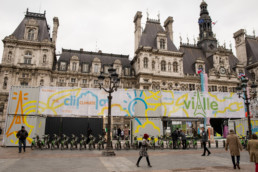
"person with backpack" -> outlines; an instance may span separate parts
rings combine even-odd
[[[23,144],[23,149],[25,153],[26,143],[26,139],[28,136],[28,135],[27,131],[26,131],[24,126],[22,126],[20,131],[18,131],[18,133],[16,135],[17,138],[19,138],[19,153],[21,153],[22,147]]]
[[[147,149],[149,145],[148,140],[149,136],[148,134],[144,134],[142,142],[140,146],[140,150],[139,155],[140,155],[136,164],[137,167],[139,167],[140,159],[141,161],[142,157],[146,157],[147,163],[148,163],[148,167],[152,167],[150,163],[149,158],[147,151]]]

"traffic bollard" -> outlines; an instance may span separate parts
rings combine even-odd
[[[225,140],[223,140],[223,148],[225,148]]]
[[[216,142],[216,148],[218,148],[218,140],[214,141]]]
[[[210,149],[211,147],[211,143],[209,139],[208,144]]]

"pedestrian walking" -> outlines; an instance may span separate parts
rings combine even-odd
[[[19,153],[21,153],[22,147],[23,144],[23,149],[25,153],[26,143],[26,139],[28,136],[28,135],[27,131],[26,131],[24,126],[22,126],[20,131],[18,131],[18,133],[16,135],[17,138],[19,138]]]
[[[180,134],[182,141],[183,149],[186,149],[186,137],[185,133],[181,130],[180,129]]]
[[[206,146],[208,139],[208,137],[207,132],[206,132],[204,127],[202,127],[202,142],[204,150],[203,154],[201,155],[204,156],[206,155],[206,151],[208,152],[208,156],[207,154],[208,157],[211,153]]]
[[[256,134],[252,134],[251,138],[252,139],[248,141],[247,150],[249,153],[250,158],[250,162],[254,162],[256,167],[255,170],[257,172],[258,172],[258,152],[257,147],[258,149],[258,143],[257,136]]]
[[[172,137],[171,135],[173,142],[173,149],[177,149],[176,148],[178,137],[178,133],[177,129],[172,132]]]
[[[149,145],[148,140],[149,136],[148,134],[144,134],[140,150],[139,155],[140,155],[136,164],[137,167],[139,167],[140,159],[141,161],[142,157],[146,157],[147,163],[148,163],[148,167],[152,167],[150,163],[149,158],[147,151]]]
[[[240,149],[242,152],[242,144],[241,146],[238,136],[233,132],[235,131],[231,129],[229,135],[227,136],[225,149],[227,152],[228,148],[229,148],[232,160],[233,166],[233,167],[235,170],[237,166],[239,170],[240,169],[240,165],[239,167],[240,161]],[[235,163],[235,155],[237,158],[237,163]]]

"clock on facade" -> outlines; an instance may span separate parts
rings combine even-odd
[[[226,69],[223,67],[220,68],[220,73],[223,74],[227,73],[226,72]]]

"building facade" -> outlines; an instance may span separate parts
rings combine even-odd
[[[179,90],[186,91],[201,90],[201,81],[198,73],[200,70],[208,74],[208,91],[215,92],[236,92],[236,87],[239,82],[238,78],[239,74],[246,74],[251,80],[256,81],[258,74],[258,38],[254,36],[247,36],[243,30],[240,30],[234,34],[236,45],[237,58],[233,53],[232,49],[228,49],[224,46],[219,46],[212,30],[212,20],[208,11],[206,2],[202,2],[200,6],[200,15],[198,24],[199,30],[199,41],[195,44],[183,43],[181,40],[179,49],[174,45],[173,36],[173,18],[169,17],[165,20],[163,27],[159,19],[147,19],[143,32],[141,23],[142,17],[142,12],[137,12],[134,18],[135,32],[135,49],[134,56],[131,61],[127,55],[111,54],[104,53],[100,51],[96,52],[85,51],[82,49],[77,50],[63,49],[60,57],[55,53],[59,23],[57,16],[53,18],[53,30],[52,35],[46,19],[45,14],[34,13],[27,11],[24,18],[13,33],[3,39],[4,48],[0,68],[0,126],[4,128],[8,99],[8,93],[11,86],[30,86],[32,87],[39,86],[72,87],[93,88],[98,87],[98,77],[101,72],[108,73],[108,68],[115,68],[120,78],[120,88],[130,88],[152,90]],[[108,81],[104,81],[104,85],[108,85]]]

